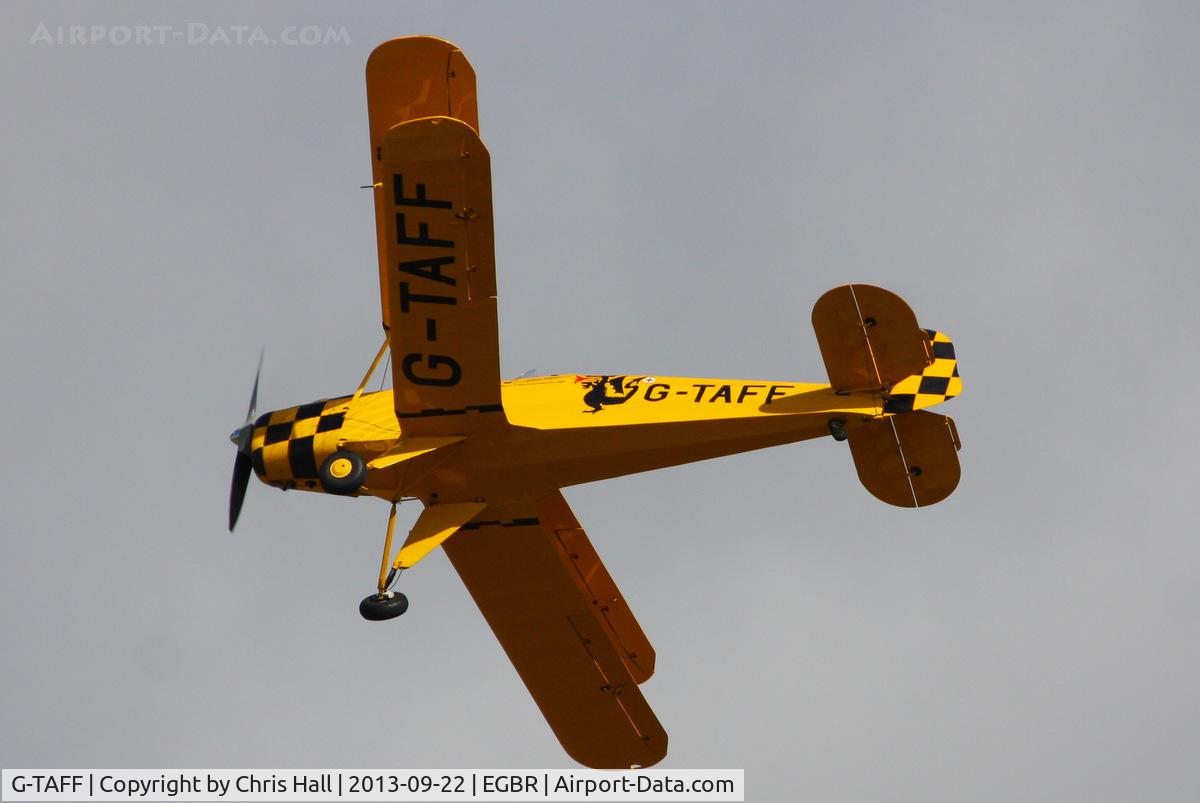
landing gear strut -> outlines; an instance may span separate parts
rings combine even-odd
[[[402,593],[388,590],[396,575],[396,569],[389,570],[389,564],[397,505],[393,501],[388,523],[377,593],[364,598],[360,603],[359,608],[360,616],[369,621],[383,621],[395,618],[403,614],[408,608],[408,598]]]

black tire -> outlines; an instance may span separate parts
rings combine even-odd
[[[395,592],[390,592],[383,597],[373,594],[363,599],[359,606],[360,616],[369,621],[383,621],[395,618],[403,614],[408,608],[408,599],[403,593]]]
[[[319,479],[325,491],[332,494],[355,495],[366,479],[366,466],[362,458],[354,452],[339,449],[326,459],[319,470]]]

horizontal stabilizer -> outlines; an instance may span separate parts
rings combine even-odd
[[[924,411],[870,420],[849,430],[849,445],[860,480],[870,493],[882,501],[901,507],[923,507],[937,503],[951,494],[959,482],[960,470],[957,452],[961,446],[953,420],[948,417]]]
[[[831,384],[837,391],[883,391],[907,377],[920,374],[930,363],[926,332],[920,327],[912,310],[900,297],[884,289],[864,284],[838,286],[824,294],[814,305],[812,322]]]

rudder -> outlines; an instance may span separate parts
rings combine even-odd
[[[920,372],[907,377],[893,385],[887,393],[884,409],[886,413],[903,413],[927,408],[959,395],[962,390],[962,381],[959,374],[953,342],[943,333],[925,329],[928,336],[928,347],[932,361]]]

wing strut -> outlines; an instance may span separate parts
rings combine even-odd
[[[387,353],[389,345],[389,339],[385,336],[384,341],[354,394],[351,401],[357,400],[362,394],[367,384],[385,353]]]

